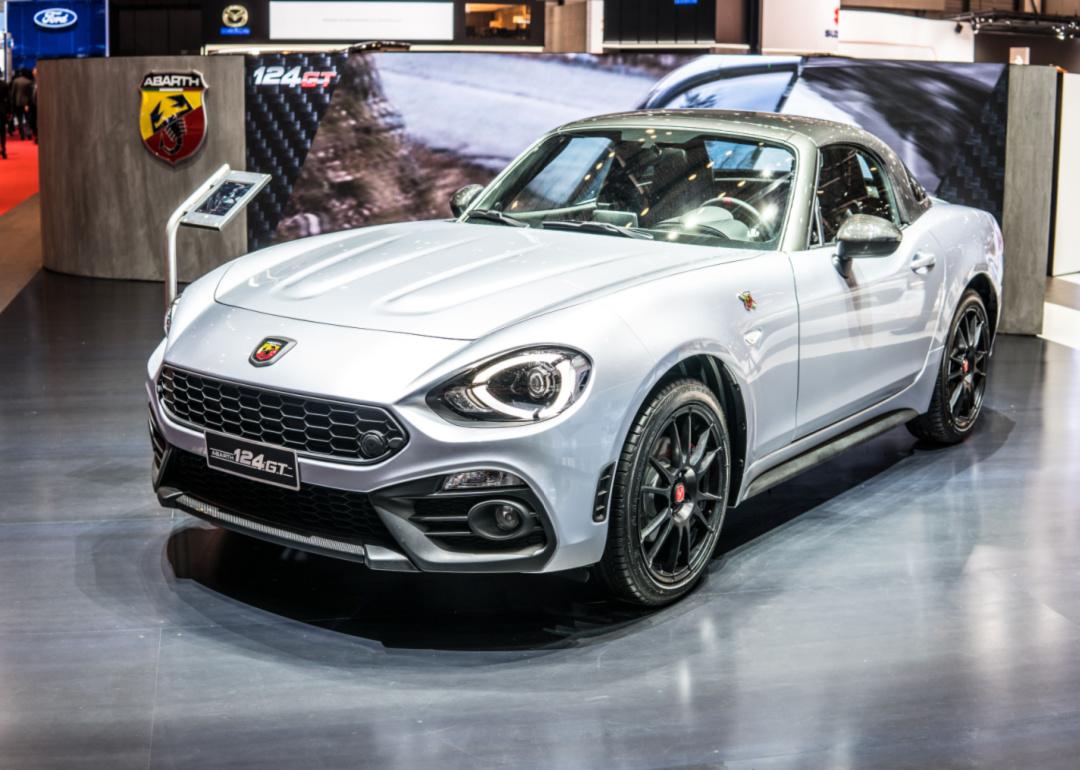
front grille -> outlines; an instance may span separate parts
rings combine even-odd
[[[192,497],[248,519],[309,536],[319,536],[334,540],[370,544],[393,545],[393,541],[366,494],[304,484],[296,491],[255,482],[209,468],[202,456],[173,448],[161,484],[178,489]]]
[[[388,412],[378,407],[327,400],[274,391],[208,377],[166,366],[162,371],[157,383],[158,396],[167,411],[178,421],[200,429],[206,429],[295,450],[305,455],[338,459],[356,463],[375,463],[396,454],[408,441],[405,432]]]
[[[471,552],[492,552],[514,550],[529,546],[543,546],[548,542],[542,524],[522,538],[499,541],[488,540],[473,533],[468,524],[468,511],[476,504],[482,501],[485,497],[469,495],[457,496],[447,495],[422,498],[414,500],[414,513],[410,520],[421,527],[429,538],[448,550]],[[519,499],[515,494],[499,494],[498,497]],[[521,500],[535,510],[535,504],[525,500]]]

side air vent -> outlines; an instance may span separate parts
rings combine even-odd
[[[602,522],[606,520],[609,512],[610,498],[611,491],[615,469],[614,463],[605,468],[600,477],[594,502],[593,517],[593,522]]]

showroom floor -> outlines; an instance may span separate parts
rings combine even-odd
[[[730,515],[719,554],[701,590],[664,612],[638,612],[601,601],[592,587],[563,578],[431,578],[372,574],[351,564],[299,554],[216,530],[158,508],[149,486],[143,365],[160,331],[160,286],[38,275],[0,317],[0,680],[0,767],[269,767],[486,768],[1075,767],[1080,738],[1080,351],[1035,338],[1000,338],[983,424],[967,444],[944,450],[924,449],[900,429],[777,489]]]

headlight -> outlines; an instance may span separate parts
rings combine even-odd
[[[178,295],[170,304],[165,314],[163,324],[165,336],[168,337],[170,330],[175,309],[180,301],[182,295]]]
[[[509,422],[534,422],[554,417],[569,408],[585,391],[592,364],[585,355],[575,350],[559,348],[534,348],[510,353],[479,365],[436,389],[428,397],[429,404],[438,411],[448,409],[456,415],[475,420]]]

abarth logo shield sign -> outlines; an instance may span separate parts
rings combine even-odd
[[[183,72],[153,72],[144,76],[140,89],[141,101],[139,120],[140,134],[145,147],[156,157],[173,166],[194,155],[203,145],[207,130],[207,121],[205,103],[206,82],[202,74],[196,71]]]
[[[251,364],[258,367],[269,366],[278,360],[296,344],[294,340],[281,337],[267,337],[258,345],[249,358]]]

